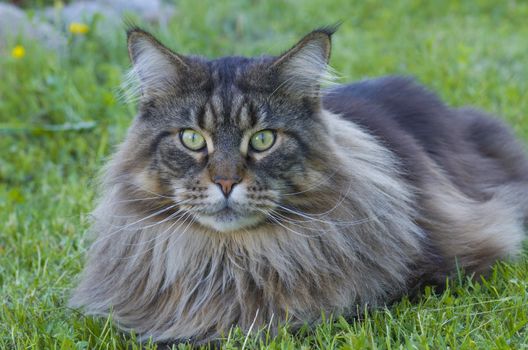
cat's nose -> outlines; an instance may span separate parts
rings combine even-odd
[[[219,176],[215,176],[213,179],[214,183],[218,185],[226,198],[228,197],[232,190],[235,185],[241,182],[242,178],[239,176],[235,176],[230,178]]]

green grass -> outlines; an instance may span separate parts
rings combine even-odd
[[[92,319],[66,307],[69,292],[82,265],[87,243],[83,235],[88,226],[88,215],[94,204],[94,178],[105,159],[121,139],[134,115],[134,107],[119,102],[117,88],[128,65],[123,31],[105,32],[93,25],[86,37],[71,37],[65,54],[54,53],[33,42],[23,41],[27,55],[21,59],[10,58],[9,52],[0,55],[0,289],[3,302],[0,306],[0,348],[65,349],[140,349],[134,338],[117,331],[108,320]],[[451,105],[475,105],[504,117],[520,137],[528,141],[528,3],[519,1],[400,1],[342,1],[324,2],[319,0],[204,2],[194,0],[178,2],[176,16],[166,27],[152,28],[169,45],[180,52],[215,56],[231,54],[250,55],[281,52],[312,27],[344,21],[334,40],[332,64],[346,81],[394,73],[412,75],[436,91]],[[274,349],[320,348],[369,349],[528,349],[528,248],[519,262],[498,264],[486,280],[473,281],[464,277],[454,280],[443,294],[436,295],[428,289],[418,301],[403,300],[390,308],[366,313],[357,321],[348,323],[341,319],[327,321],[315,329],[291,333],[285,328],[275,337],[247,337],[234,330],[222,345],[229,349],[265,346]]]

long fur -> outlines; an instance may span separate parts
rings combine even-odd
[[[256,226],[229,232],[219,232],[197,223],[192,213],[185,210],[162,190],[168,171],[160,165],[163,160],[154,157],[153,144],[163,151],[162,137],[147,137],[149,130],[171,122],[158,122],[155,115],[177,115],[172,110],[183,102],[197,104],[201,95],[190,101],[161,97],[156,91],[131,128],[127,137],[105,170],[99,204],[94,212],[91,232],[93,241],[79,285],[73,293],[71,306],[83,307],[87,314],[112,315],[121,328],[136,330],[144,339],[151,337],[156,341],[191,341],[202,343],[225,335],[235,324],[244,330],[269,324],[273,329],[287,321],[294,327],[318,321],[322,312],[352,316],[359,308],[383,305],[429,282],[442,284],[459,267],[470,273],[486,273],[495,260],[515,256],[519,251],[528,210],[528,180],[521,170],[528,163],[513,141],[507,153],[513,156],[509,173],[501,173],[474,192],[462,185],[447,158],[437,158],[399,125],[391,131],[383,131],[384,120],[378,127],[357,117],[387,114],[387,109],[367,107],[367,95],[359,98],[357,92],[330,91],[323,110],[318,97],[306,93],[301,104],[298,95],[285,91],[271,101],[279,113],[295,115],[288,125],[305,133],[312,143],[302,166],[286,170],[299,185],[296,192],[282,193],[282,200],[287,204],[267,213],[267,220]],[[271,62],[273,68],[289,66],[289,74],[305,76],[307,71],[316,69],[321,75],[324,68],[313,68],[328,58],[329,44],[319,34]],[[216,130],[234,122],[221,120],[220,105],[226,101],[214,95],[203,110],[205,122]],[[257,73],[270,65],[270,60],[263,59],[248,67],[244,84],[262,88],[263,81]],[[391,84],[400,84],[428,106],[443,107],[421,90],[395,79]],[[219,140],[215,152],[225,151],[223,162],[238,160],[229,150],[231,140],[227,137],[222,144]],[[250,125],[251,104],[238,110],[245,112],[240,125]],[[219,61],[210,69],[227,70],[228,61]],[[314,114],[299,121],[299,116],[309,105]],[[307,77],[301,85],[309,92],[315,87]],[[142,41],[141,53],[158,54]],[[488,166],[491,162],[486,154],[474,162]],[[221,77],[224,84],[234,84],[240,77]],[[284,136],[282,148],[294,147],[295,143]],[[232,65],[237,67],[248,62],[237,58]],[[150,63],[139,58],[140,71]],[[382,92],[388,96],[386,107],[395,95]],[[145,74],[149,80],[161,71]],[[286,152],[277,161],[289,159]],[[501,162],[509,156],[494,157]],[[361,95],[371,88],[361,87]],[[170,143],[170,155],[176,152]],[[154,98],[156,111],[151,112]],[[267,90],[276,91],[277,84]],[[397,129],[400,134],[390,135]]]

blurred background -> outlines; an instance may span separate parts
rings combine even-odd
[[[96,176],[106,158],[123,137],[134,116],[136,106],[122,102],[120,84],[129,66],[123,19],[135,22],[156,35],[178,53],[206,56],[280,54],[313,28],[344,21],[334,38],[331,63],[344,82],[388,74],[411,75],[437,93],[452,106],[473,105],[499,115],[511,124],[519,136],[528,142],[528,1],[460,0],[430,1],[406,0],[393,1],[249,0],[222,1],[214,0],[149,1],[127,0],[44,1],[15,0],[0,2],[0,286],[5,303],[0,312],[0,348],[25,347],[49,348],[56,345],[90,347],[95,344],[84,340],[102,337],[106,324],[81,317],[65,307],[69,289],[81,267],[86,242],[84,236],[95,196]]]

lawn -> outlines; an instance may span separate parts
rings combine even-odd
[[[57,53],[25,39],[13,40],[11,48],[20,43],[25,49],[24,57],[13,57],[10,50],[0,54],[0,289],[3,302],[0,306],[0,349],[123,349],[139,349],[134,337],[121,333],[107,320],[89,318],[66,306],[69,293],[82,266],[87,242],[84,236],[94,204],[96,177],[106,158],[120,141],[134,116],[135,107],[119,100],[119,86],[128,66],[124,30],[106,31],[94,22],[86,35],[70,35],[66,52]],[[147,26],[177,51],[214,57],[228,54],[251,55],[282,52],[313,27],[344,21],[334,38],[332,65],[340,74],[342,82],[389,74],[412,75],[435,91],[452,106],[474,105],[501,116],[511,124],[518,136],[528,141],[528,2],[484,0],[474,1],[336,1],[304,0],[276,1],[190,1],[178,1],[173,21],[163,26]],[[385,309],[367,312],[358,320],[348,323],[342,319],[331,319],[316,328],[293,333],[284,328],[274,339],[262,331],[262,337],[247,337],[234,329],[222,343],[225,348],[320,349],[342,348],[347,349],[528,349],[528,248],[525,244],[524,255],[516,262],[498,263],[488,278],[476,281],[464,276],[452,281],[445,292],[437,295],[429,288],[419,300],[405,300]],[[157,345],[149,344],[146,349],[155,349]]]

